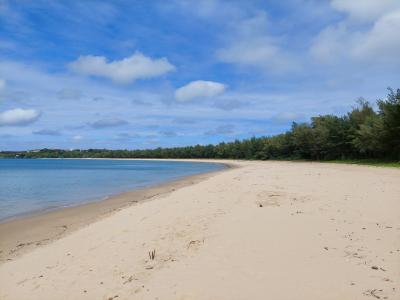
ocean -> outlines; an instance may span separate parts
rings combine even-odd
[[[151,186],[181,178],[186,176],[214,171],[224,168],[222,164],[196,162],[133,160],[107,160],[85,159],[0,159],[0,221],[32,213],[67,207],[107,198],[107,197],[131,190]]]

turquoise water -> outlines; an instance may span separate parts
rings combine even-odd
[[[138,188],[146,187],[187,176],[217,170],[224,167],[219,164],[190,162],[160,161],[130,160],[96,160],[62,159],[0,159],[0,220],[11,218],[30,213],[70,206],[97,200],[126,191]]]

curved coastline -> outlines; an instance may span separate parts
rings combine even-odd
[[[7,219],[0,222],[0,263],[6,261],[10,260],[39,246],[47,244],[56,239],[58,239],[82,227],[90,224],[110,215],[115,212],[120,210],[143,202],[148,201],[157,196],[162,196],[181,188],[203,181],[220,172],[223,172],[230,168],[236,167],[236,165],[219,161],[212,161],[208,160],[203,163],[213,163],[223,165],[222,169],[191,175],[142,188],[135,189],[93,201],[76,205],[22,215],[11,219]],[[173,161],[202,162],[202,160],[178,159]],[[163,161],[163,159],[151,159],[157,161]],[[135,159],[125,159],[128,160],[137,160]]]

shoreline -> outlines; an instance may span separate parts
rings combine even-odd
[[[224,166],[222,169],[210,171],[205,173],[190,175],[141,188],[135,189],[109,196],[105,198],[75,205],[36,212],[32,212],[0,221],[0,264],[6,261],[9,261],[39,246],[45,245],[83,227],[107,217],[120,210],[143,202],[148,201],[157,196],[163,196],[183,187],[195,184],[209,178],[218,173],[237,167],[237,166],[231,163],[203,161],[209,163],[216,163]],[[176,161],[196,161],[188,159]],[[128,159],[131,160],[140,160],[138,159]]]
[[[190,175],[184,175],[178,178],[172,179],[157,183],[152,183],[146,186],[126,189],[127,190],[109,194],[101,197],[88,199],[78,203],[65,206],[53,207],[40,209],[28,212],[20,213],[16,215],[10,216],[4,218],[0,218],[0,226],[4,223],[15,221],[27,218],[34,217],[51,213],[61,210],[84,206],[90,204],[109,200],[109,199],[134,191],[139,190],[143,190],[170,183],[173,183],[184,179],[193,176],[221,171],[227,168],[233,167],[228,163],[216,162],[208,161],[202,161],[205,163],[211,163],[218,164],[223,166],[223,168],[219,170],[208,171],[208,172]],[[28,158],[26,159],[45,160],[136,160],[143,161],[147,160],[158,161],[177,161],[198,162],[202,162],[201,160],[181,159],[151,159],[121,158]]]

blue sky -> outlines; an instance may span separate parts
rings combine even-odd
[[[292,121],[305,122],[310,116],[329,113],[344,114],[361,95],[371,101],[385,97],[387,87],[399,88],[400,78],[400,0],[377,0],[349,1],[345,0],[227,1],[220,0],[122,1],[14,1],[0,0],[0,150],[17,150],[43,148],[124,148],[128,149],[213,143],[256,136],[277,134],[288,129]]]

